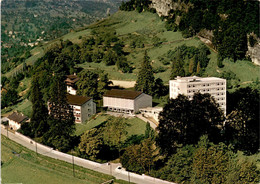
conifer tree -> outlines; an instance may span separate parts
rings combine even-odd
[[[44,134],[44,140],[46,145],[52,146],[62,151],[67,151],[71,148],[72,136],[75,129],[74,118],[72,109],[68,103],[67,104],[66,88],[64,80],[64,77],[58,74],[54,74],[52,83],[50,89],[50,95],[49,104],[50,116],[48,120],[48,125],[49,123],[50,128],[48,132]]]
[[[31,94],[32,110],[32,114],[30,123],[32,134],[34,137],[38,137],[43,135],[48,129],[47,119],[48,111],[44,101],[43,98],[42,91],[41,93],[40,87],[37,76],[34,76],[32,80]]]
[[[178,76],[182,76],[183,77],[185,76],[185,72],[183,67],[182,58],[183,60],[182,56],[182,53],[180,49],[178,49],[175,54],[174,59],[172,64],[172,68],[171,79],[173,79]]]
[[[200,74],[200,62],[198,62],[197,67],[196,73],[199,74]]]
[[[194,70],[195,62],[194,64],[194,59],[193,57],[190,61],[189,66],[189,73],[192,74]]]
[[[145,53],[141,67],[138,74],[138,78],[136,82],[135,89],[136,90],[141,91],[147,94],[151,95],[153,94],[154,78],[152,67],[150,63],[150,58],[147,54],[147,51],[145,51]]]

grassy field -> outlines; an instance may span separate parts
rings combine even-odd
[[[160,77],[167,85],[170,78],[171,68],[171,64],[167,65],[163,65],[158,58],[164,55],[170,50],[172,50],[179,46],[185,44],[188,46],[198,46],[203,43],[196,37],[188,38],[183,38],[180,32],[167,31],[165,28],[165,22],[161,20],[158,15],[147,12],[138,13],[135,11],[125,12],[119,11],[106,19],[105,19],[90,25],[84,30],[71,32],[61,37],[41,46],[35,47],[31,52],[32,56],[26,60],[26,64],[32,64],[40,57],[44,54],[44,51],[56,43],[60,41],[60,39],[64,40],[68,39],[75,43],[79,43],[80,41],[79,36],[86,37],[91,36],[91,31],[110,31],[115,30],[120,39],[125,43],[124,51],[128,53],[127,58],[128,60],[134,68],[133,73],[127,73],[125,74],[121,72],[114,66],[106,66],[103,62],[99,63],[87,63],[79,64],[80,67],[93,70],[100,69],[104,70],[109,76],[110,80],[136,80],[139,69],[144,55],[144,51],[147,50],[148,54],[151,59],[153,68],[161,67],[165,68],[165,72],[156,73],[154,77]],[[221,69],[217,67],[217,54],[211,49],[210,60],[208,66],[205,71],[204,76],[217,76],[224,71],[233,71],[240,80],[241,86],[247,86],[250,82],[260,78],[260,67],[254,65],[249,61],[237,61],[236,63],[226,60],[224,62],[225,67]],[[141,39],[144,44],[144,48],[130,48],[130,42],[137,39]],[[162,43],[157,46],[153,46],[153,37],[157,37]],[[6,76],[11,76],[14,71],[19,69],[20,65],[17,68],[6,74]]]
[[[60,183],[65,184],[69,184],[73,183],[78,184],[99,184],[114,178],[114,177],[77,166],[75,166],[75,178],[73,175],[72,164],[61,161],[40,155],[36,155],[36,153],[12,141],[4,136],[1,136],[1,160],[2,166],[1,171],[2,183],[10,183],[43,184],[55,184]],[[116,180],[115,183],[120,184],[129,183],[121,180]]]
[[[211,52],[210,58],[211,58],[209,63],[206,69],[205,74],[205,75],[210,76],[215,76],[225,71],[227,72],[230,71],[234,72],[236,75],[241,81],[240,80],[240,85],[244,87],[251,83],[251,82],[256,80],[257,78],[260,79],[260,67],[255,65],[251,62],[246,60],[239,60],[235,62],[233,62],[227,59],[226,58],[223,62],[224,67],[222,68],[218,68],[217,65],[217,54],[213,52]]]
[[[83,134],[86,130],[89,130],[105,122],[110,117],[112,116],[104,114],[100,114],[94,119],[92,119],[81,124],[76,124],[76,130],[75,135],[79,135]],[[147,124],[143,121],[137,118],[128,118],[126,122],[128,126],[127,125],[126,131],[128,132],[127,136],[129,137],[133,135],[140,135],[145,133],[146,125]]]

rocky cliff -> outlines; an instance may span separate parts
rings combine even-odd
[[[179,10],[187,12],[189,8],[191,5],[190,3],[186,4],[180,0],[179,0],[176,2],[175,2],[172,0],[152,0],[150,7],[156,9],[158,15],[161,16],[168,16],[170,10]]]

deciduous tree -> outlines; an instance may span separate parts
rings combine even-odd
[[[224,120],[223,113],[213,98],[208,94],[204,94],[196,93],[191,101],[187,97],[183,95],[179,95],[176,99],[170,99],[163,109],[163,110],[160,114],[160,122],[157,128],[159,132],[158,136],[156,140],[157,144],[161,149],[164,154],[170,155],[176,151],[177,147],[186,145],[187,144],[194,144],[198,141],[200,136],[207,134],[210,140],[217,142],[220,138],[220,128]]]

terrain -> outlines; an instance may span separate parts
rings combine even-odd
[[[19,57],[26,59],[30,56],[29,52],[32,47],[43,44],[49,41],[59,37],[76,29],[82,29],[87,25],[116,12],[119,6],[120,0],[102,1],[89,1],[85,0],[81,1],[52,1],[54,0],[35,1],[3,0],[1,3],[2,10],[1,15],[1,33],[2,49],[1,47],[2,55],[2,73],[5,73],[17,65],[23,62]]]
[[[73,168],[72,164],[62,161],[43,156],[32,151],[14,142],[6,137],[2,135],[1,140],[1,164],[2,182],[7,183],[13,182],[14,183],[27,183],[31,184],[38,183],[48,183],[52,184],[57,183],[75,183],[80,184],[87,183],[96,184],[104,182],[113,179],[115,177],[93,171],[76,165],[74,166],[75,172],[75,177],[73,177]],[[115,184],[116,183],[120,184],[129,183],[124,181],[119,180],[115,180]]]

